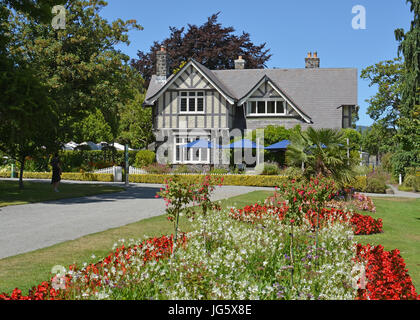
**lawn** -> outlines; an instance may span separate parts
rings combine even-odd
[[[51,268],[56,265],[61,265],[66,267],[74,263],[81,265],[85,262],[89,263],[98,261],[112,251],[112,245],[121,239],[141,239],[146,236],[150,237],[173,233],[173,226],[167,219],[165,215],[143,220],[124,226],[85,236],[78,239],[54,245],[50,247],[11,257],[0,259],[0,292],[11,292],[14,288],[18,287],[24,292],[31,287],[51,278]],[[271,195],[271,192],[257,191],[248,194],[235,197],[222,201],[222,205],[242,207],[248,204],[262,200]],[[190,231],[191,227],[189,221],[181,217],[180,222],[180,229],[183,231]],[[95,258],[91,257],[95,254]]]
[[[0,180],[0,207],[11,205],[15,205],[32,203],[59,199],[81,197],[94,195],[104,193],[109,193],[123,191],[124,189],[120,187],[100,184],[80,184],[62,183],[60,184],[58,193],[54,192],[50,183],[46,182],[40,182],[24,181],[24,189],[20,190],[18,187],[18,181],[14,181]]]

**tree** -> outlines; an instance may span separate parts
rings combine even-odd
[[[1,121],[0,132],[0,150],[16,161],[20,163],[19,188],[23,189],[23,173],[26,157],[30,155],[35,155],[54,148],[53,143],[49,137],[54,134],[54,123],[57,119],[57,115],[54,111],[53,107],[53,103],[47,96],[47,89],[40,83],[29,67],[26,68],[21,65],[16,65],[11,72],[2,73],[0,83],[3,84],[9,79],[9,86],[0,90],[5,93],[2,101],[4,104],[0,110],[0,117]]]
[[[404,57],[404,65],[405,71],[402,77],[402,83],[400,113],[400,117],[397,122],[398,130],[396,137],[398,145],[397,151],[394,155],[393,160],[395,163],[395,173],[404,173],[404,168],[412,166],[419,166],[420,160],[420,52],[419,48],[420,38],[420,0],[408,0],[405,2],[410,3],[410,10],[414,15],[410,30],[406,32],[402,29],[395,30],[395,34],[396,40],[400,42],[398,54],[402,53]]]
[[[129,44],[127,33],[130,29],[141,30],[141,26],[134,20],[123,21],[119,19],[110,23],[99,15],[99,11],[107,4],[104,0],[92,1],[72,0],[65,3],[66,13],[66,28],[55,30],[48,24],[39,24],[28,15],[18,12],[13,21],[12,29],[15,40],[10,49],[12,53],[23,52],[29,64],[36,68],[38,77],[49,88],[49,96],[56,102],[57,112],[60,116],[57,126],[57,136],[51,138],[64,142],[72,139],[73,135],[74,124],[84,119],[99,109],[105,120],[109,125],[114,136],[118,133],[118,111],[120,104],[124,104],[132,98],[132,92],[131,88],[132,78],[135,74],[128,63],[129,58],[114,47],[118,44],[123,43]],[[140,80],[137,86],[141,87]]]
[[[104,141],[107,142],[113,142],[113,136],[112,131],[110,125],[106,122],[103,114],[100,109],[97,109],[95,113],[90,113],[87,117],[80,121],[75,123],[73,131],[74,133],[73,140],[79,142],[88,141],[92,141],[96,143]]]
[[[146,148],[150,143],[154,141],[154,136],[152,130],[152,112],[151,108],[143,108],[142,104],[144,100],[144,93],[137,92],[133,100],[124,106],[120,111],[121,120],[120,121],[120,133],[117,140],[124,144],[128,144],[133,148]]]
[[[401,87],[404,68],[401,58],[396,58],[393,60],[387,60],[368,67],[362,70],[361,74],[361,78],[370,81],[369,85],[370,87],[374,85],[378,86],[378,91],[376,95],[366,101],[369,105],[367,113],[375,122],[385,128],[392,128],[395,134],[397,128],[397,124],[400,114],[399,110],[401,102]]]
[[[171,73],[179,67],[183,61],[187,61],[192,58],[210,69],[230,69],[234,68],[234,61],[240,54],[246,61],[246,68],[263,68],[271,56],[269,49],[265,49],[265,43],[259,45],[255,45],[251,42],[249,34],[244,32],[239,36],[232,34],[236,30],[232,27],[223,27],[217,21],[220,11],[208,18],[207,22],[200,26],[188,24],[188,28],[186,32],[184,27],[180,28],[172,27],[169,28],[171,33],[169,37],[161,42],[155,41],[148,53],[140,51],[137,52],[138,60],[134,59],[130,62],[134,68],[139,71],[142,76],[146,81],[145,85],[148,86],[151,77],[155,69],[156,53],[161,46],[165,46],[169,57],[169,69]]]
[[[14,52],[9,49],[14,43],[14,31],[9,19],[13,14],[13,10],[19,10],[31,15],[34,21],[48,21],[51,15],[51,1],[5,0],[0,2],[0,107],[0,150],[20,164],[19,187],[23,189],[23,173],[26,157],[41,152],[52,147],[48,137],[54,135],[54,123],[57,119],[53,109],[54,102],[48,98],[48,90],[39,80],[33,67],[25,61],[25,55],[20,52]]]
[[[302,167],[305,176],[309,177],[321,175],[334,178],[340,186],[350,181],[353,176],[352,168],[354,164],[353,159],[348,159],[344,136],[341,131],[332,129],[316,129],[309,127],[306,131],[302,132],[297,131],[289,137],[291,142],[286,152],[286,159],[289,164],[298,167]]]

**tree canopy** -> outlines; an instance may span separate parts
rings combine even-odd
[[[179,28],[174,27],[170,27],[170,37],[160,42],[155,41],[148,52],[138,51],[137,55],[139,59],[134,59],[130,62],[134,68],[139,71],[148,86],[151,77],[155,72],[156,53],[162,46],[166,47],[169,60],[169,69],[170,73],[177,69],[182,63],[192,58],[210,69],[234,69],[234,61],[240,54],[246,61],[245,68],[261,68],[265,67],[265,63],[270,59],[269,49],[265,48],[266,44],[254,45],[250,39],[250,34],[245,32],[240,35],[234,35],[234,27],[223,27],[217,20],[220,13],[216,13],[209,17],[207,21],[203,25],[199,26],[188,24],[188,28],[183,27]]]

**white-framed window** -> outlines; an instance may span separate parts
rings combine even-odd
[[[210,149],[204,148],[189,148],[181,147],[187,144],[198,140],[198,138],[194,137],[195,138],[189,137],[175,136],[174,139],[175,139],[174,144],[175,148],[174,157],[174,163],[208,164],[210,163]],[[207,139],[207,137],[202,137],[201,140]]]
[[[284,100],[276,98],[270,98],[268,99],[252,99],[248,100],[247,105],[247,115],[252,116],[277,116],[286,115],[286,103]]]
[[[204,113],[204,98],[205,96],[204,91],[181,91],[180,94],[180,113]]]

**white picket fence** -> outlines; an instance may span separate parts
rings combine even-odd
[[[109,167],[107,168],[99,169],[94,171],[93,173],[104,174],[114,174],[114,167]]]
[[[129,174],[146,174],[148,173],[144,170],[139,168],[134,168],[136,167],[129,166]]]

